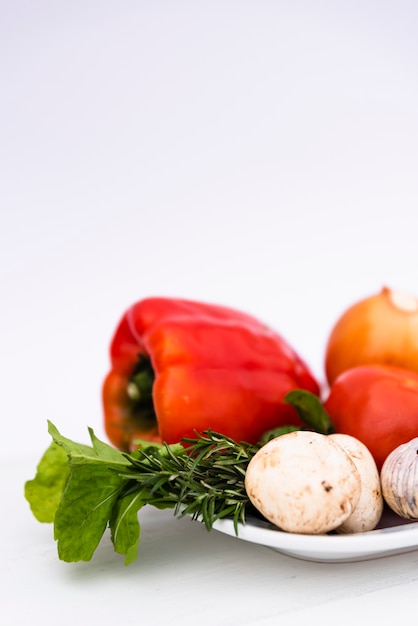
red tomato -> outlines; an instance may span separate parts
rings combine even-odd
[[[386,365],[364,365],[347,370],[337,378],[331,387],[324,405],[335,427],[336,431],[354,436],[366,445],[372,454],[379,470],[389,453],[399,445],[407,442],[418,435],[418,374],[398,367]]]

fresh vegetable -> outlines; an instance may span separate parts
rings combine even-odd
[[[127,564],[136,559],[140,532],[138,513],[145,505],[173,509],[175,515],[201,520],[209,531],[218,518],[233,518],[236,533],[249,512],[254,510],[284,531],[297,533],[362,532],[376,528],[383,511],[383,497],[398,514],[415,519],[416,467],[418,444],[418,371],[413,372],[411,359],[403,368],[392,364],[408,343],[418,352],[412,338],[418,313],[418,301],[384,289],[382,293],[347,313],[348,324],[337,324],[328,342],[326,360],[329,388],[327,400],[321,401],[319,385],[305,363],[280,335],[249,315],[225,307],[169,298],[149,298],[133,305],[121,318],[110,345],[111,368],[103,383],[103,407],[106,433],[112,445],[100,441],[89,428],[91,445],[79,444],[62,436],[51,422],[48,427],[53,441],[39,463],[35,477],[25,483],[25,495],[37,520],[53,523],[60,558],[68,562],[91,559],[107,527],[116,552],[124,555]],[[356,352],[366,361],[361,365],[351,365]],[[370,351],[376,340],[383,348]],[[395,309],[385,317],[382,310]],[[379,480],[386,479],[384,492]]]
[[[245,520],[245,507],[249,504],[243,481],[246,467],[257,448],[249,444],[240,444],[220,434],[209,432],[185,440],[184,444],[161,444],[153,442],[141,442],[141,446],[130,453],[124,453],[99,440],[89,428],[91,446],[79,444],[61,435],[53,424],[48,423],[53,442],[41,459],[34,479],[25,483],[25,495],[38,521],[54,523],[54,537],[57,542],[59,559],[67,562],[90,561],[107,527],[116,552],[123,554],[127,565],[137,558],[140,529],[138,513],[146,504],[159,508],[171,508],[179,516],[188,515],[203,522],[209,530],[217,519],[228,516],[233,519],[236,527]],[[49,481],[51,473],[55,479]],[[60,475],[64,480],[57,480]]]
[[[376,527],[382,517],[384,505],[380,480],[380,476],[374,459],[367,447],[357,439],[349,435],[339,433],[329,434],[329,438],[342,447],[346,453],[354,463],[359,474],[361,482],[360,497],[352,513],[335,531],[339,533],[351,533],[364,532],[372,530]]]
[[[399,445],[417,436],[418,432],[418,374],[401,368],[384,365],[365,365],[353,368],[340,375],[334,382],[324,403],[324,407],[334,425],[336,432],[348,434],[360,440],[369,450],[373,456],[379,472],[386,457]]]
[[[383,495],[386,502],[391,509],[401,517],[407,519],[418,519],[418,436],[399,446],[392,451],[385,460],[381,472],[381,479]]]
[[[138,513],[143,506],[150,505],[160,508],[173,508],[176,515],[188,515],[203,522],[209,531],[217,519],[228,517],[233,519],[237,534],[239,523],[245,523],[246,511],[252,507],[245,488],[245,473],[249,461],[264,444],[262,440],[255,445],[243,442],[239,443],[224,435],[209,430],[175,444],[139,441],[137,448],[130,453],[122,452],[99,440],[89,428],[91,446],[79,444],[61,435],[50,421],[48,429],[53,441],[38,465],[35,477],[25,483],[25,496],[35,517],[41,522],[54,523],[54,536],[58,543],[59,558],[68,562],[91,559],[107,527],[109,527],[115,550],[124,555],[127,564],[136,559],[140,532]],[[307,391],[295,390],[286,395],[284,401],[300,412],[302,423],[309,412],[309,427],[330,433],[332,427],[316,396]],[[274,430],[274,437],[289,430],[287,426]]]
[[[322,534],[335,529],[350,517],[359,501],[361,490],[361,479],[355,464],[341,446],[330,437],[319,433],[300,430],[281,436],[268,442],[253,456],[248,465],[245,478],[245,484],[248,495],[253,505],[267,519],[284,531],[305,534]]]
[[[137,439],[173,443],[209,429],[220,432],[236,440],[256,443],[265,431],[286,424],[302,425],[294,408],[283,401],[285,394],[295,388],[302,388],[319,395],[319,385],[304,362],[280,335],[249,315],[224,307],[185,300],[165,298],[148,298],[135,304],[125,312],[116,329],[110,348],[111,368],[103,384],[103,398],[105,429],[110,442],[120,450],[131,451]]]
[[[355,366],[377,363],[393,365],[418,372],[418,298],[384,287],[380,292],[365,298],[349,307],[337,321],[329,336],[325,353],[325,371],[330,386],[341,373]]]

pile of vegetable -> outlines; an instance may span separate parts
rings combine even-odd
[[[35,517],[41,522],[53,523],[59,558],[68,562],[91,559],[107,528],[116,551],[124,556],[126,565],[136,559],[140,533],[138,514],[144,505],[173,509],[175,514],[201,520],[209,531],[218,519],[232,518],[237,533],[249,514],[262,516],[284,532],[317,534],[366,532],[378,526],[386,505],[405,519],[418,519],[418,300],[386,289],[353,305],[341,316],[330,333],[325,355],[325,370],[328,386],[326,399],[321,398],[320,385],[302,358],[277,332],[247,314],[224,307],[178,299],[150,298],[140,301],[125,312],[116,329],[110,347],[111,368],[103,383],[104,424],[109,443],[103,442],[89,429],[91,445],[78,444],[63,436],[50,421],[47,426],[53,441],[42,457],[34,478],[25,483],[25,496]]]

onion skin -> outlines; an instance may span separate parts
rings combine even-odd
[[[345,311],[333,327],[329,336],[325,353],[325,373],[329,386],[343,372],[355,366],[375,363],[392,365],[418,372],[418,299],[383,287],[381,291],[354,304]]]

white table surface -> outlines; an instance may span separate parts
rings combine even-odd
[[[388,624],[399,619],[401,606],[403,615],[414,611],[418,586],[418,550],[406,554],[352,563],[315,563],[286,556],[271,549],[239,540],[214,531],[207,532],[201,523],[173,517],[172,512],[146,509],[140,513],[141,537],[138,560],[129,566],[123,565],[123,558],[115,553],[107,534],[90,562],[68,564],[58,560],[51,525],[42,525],[35,521],[22,497],[23,481],[33,476],[33,465],[25,462],[1,467],[1,492],[8,515],[2,519],[2,615],[7,617],[8,626],[59,622],[63,625],[98,623],[109,626],[117,621],[137,619],[143,624],[151,625],[160,619],[176,626],[197,619],[199,624],[226,626],[239,625],[296,624],[317,618],[338,619],[340,623],[366,624],[372,612],[375,623]]]
[[[143,511],[139,561],[126,568],[106,539],[90,563],[69,565],[58,561],[51,528],[35,522],[23,497],[23,482],[34,475],[36,464],[49,442],[45,423],[49,418],[67,437],[85,442],[89,425],[103,438],[101,385],[108,368],[108,346],[117,321],[129,304],[149,295],[178,296],[233,306],[258,316],[284,335],[322,380],[325,343],[333,323],[346,306],[386,285],[418,295],[418,186],[418,5],[407,0],[319,2],[272,0],[242,2],[94,0],[51,1],[4,0],[0,6],[0,251],[1,510],[0,619],[1,625],[153,623],[226,625],[304,623],[315,618],[362,624],[368,610],[374,613],[373,623],[391,623],[415,614],[418,571],[418,552],[361,563],[321,564],[297,560],[172,517],[170,512]]]

